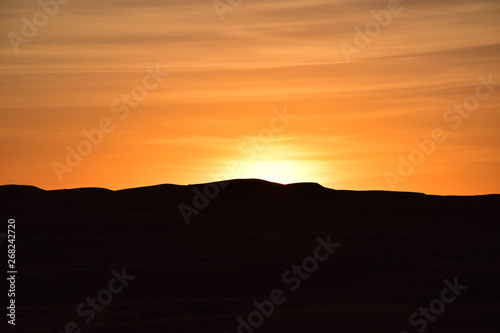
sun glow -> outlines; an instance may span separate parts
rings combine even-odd
[[[251,163],[241,174],[241,178],[257,178],[274,182],[285,184],[303,182],[309,182],[314,181],[311,169],[305,162],[297,161],[284,161],[270,160],[268,161],[256,161]]]

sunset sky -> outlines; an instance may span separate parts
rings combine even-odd
[[[0,7],[1,22],[0,63],[0,184],[34,185],[46,189],[85,187],[127,188],[164,183],[187,184],[208,182],[225,178],[258,178],[285,183],[307,181],[337,189],[406,191],[460,195],[500,193],[500,84],[484,85],[479,78],[500,82],[500,2],[496,0],[398,1],[340,0],[270,0],[219,1],[219,14],[211,0],[66,0],[55,9],[55,0],[45,0],[47,15],[35,0],[2,0]],[[87,153],[79,159],[67,161],[68,149]],[[429,141],[436,129],[442,129],[441,142]],[[417,151],[416,140],[425,140],[424,152]],[[94,134],[95,145],[83,134],[84,129]],[[141,100],[123,102],[132,93]],[[380,22],[376,23],[373,13],[378,13]],[[409,165],[401,167],[401,156]],[[373,29],[361,38],[367,27]]]

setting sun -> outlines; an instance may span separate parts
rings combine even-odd
[[[250,164],[241,174],[242,178],[257,178],[279,183],[286,184],[290,183],[307,182],[315,178],[313,173],[304,162],[296,161],[274,161],[257,161]]]

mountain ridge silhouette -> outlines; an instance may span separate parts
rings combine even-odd
[[[87,188],[46,191],[32,186],[12,185],[0,186],[0,220],[16,219],[16,258],[20,277],[16,283],[19,310],[18,327],[27,332],[62,332],[67,321],[82,319],[75,316],[75,306],[105,286],[111,270],[126,267],[127,273],[138,277],[88,327],[89,332],[235,332],[238,316],[246,317],[255,310],[252,301],[264,301],[272,290],[283,287],[282,274],[312,255],[319,237],[341,244],[332,257],[325,262],[293,293],[286,294],[287,301],[257,332],[331,332],[333,326],[340,332],[398,332],[409,329],[408,316],[437,297],[445,279],[452,281],[455,277],[469,288],[432,325],[433,331],[498,333],[498,309],[500,270],[498,263],[500,256],[500,195],[466,196],[439,196],[407,192],[333,190],[314,183],[302,183],[285,185],[259,180],[232,180],[186,225],[179,210],[180,203],[192,205],[196,193],[203,193],[205,186],[218,187],[221,183],[183,185],[163,184],[115,191],[101,188]]]
[[[244,187],[263,190],[273,188],[291,189],[316,190],[326,190],[342,192],[373,193],[381,193],[408,194],[441,197],[473,197],[500,196],[500,194],[496,193],[473,195],[445,195],[427,194],[422,192],[402,191],[378,190],[362,190],[336,189],[325,187],[318,183],[314,182],[302,182],[283,184],[255,178],[246,178],[244,179],[233,179],[217,181],[205,183],[199,183],[184,185],[166,183],[113,190],[102,187],[83,187],[60,189],[55,189],[47,190],[36,186],[30,185],[12,184],[0,185],[0,192],[7,192],[5,191],[36,193],[37,192],[60,192],[69,191],[96,192],[100,191],[119,192],[131,192],[142,193],[161,191],[170,192],[177,189],[180,192],[193,187],[201,187],[210,184],[226,183],[230,187],[235,187],[242,188]]]

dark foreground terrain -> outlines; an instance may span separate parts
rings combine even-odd
[[[193,206],[194,188],[215,192],[217,187],[164,185],[126,190],[86,189],[48,191],[26,186],[1,186],[0,191],[2,233],[7,233],[8,218],[16,220],[16,326],[7,325],[7,283],[2,284],[2,332],[133,332],[218,333],[375,332],[500,332],[500,195],[465,197],[430,196],[414,193],[335,191],[316,184],[280,185],[257,180],[234,180],[196,214],[191,215],[189,226],[179,211],[179,203]],[[7,238],[0,238],[3,259],[2,274],[7,271]],[[195,201],[199,209],[208,203],[198,196]]]

